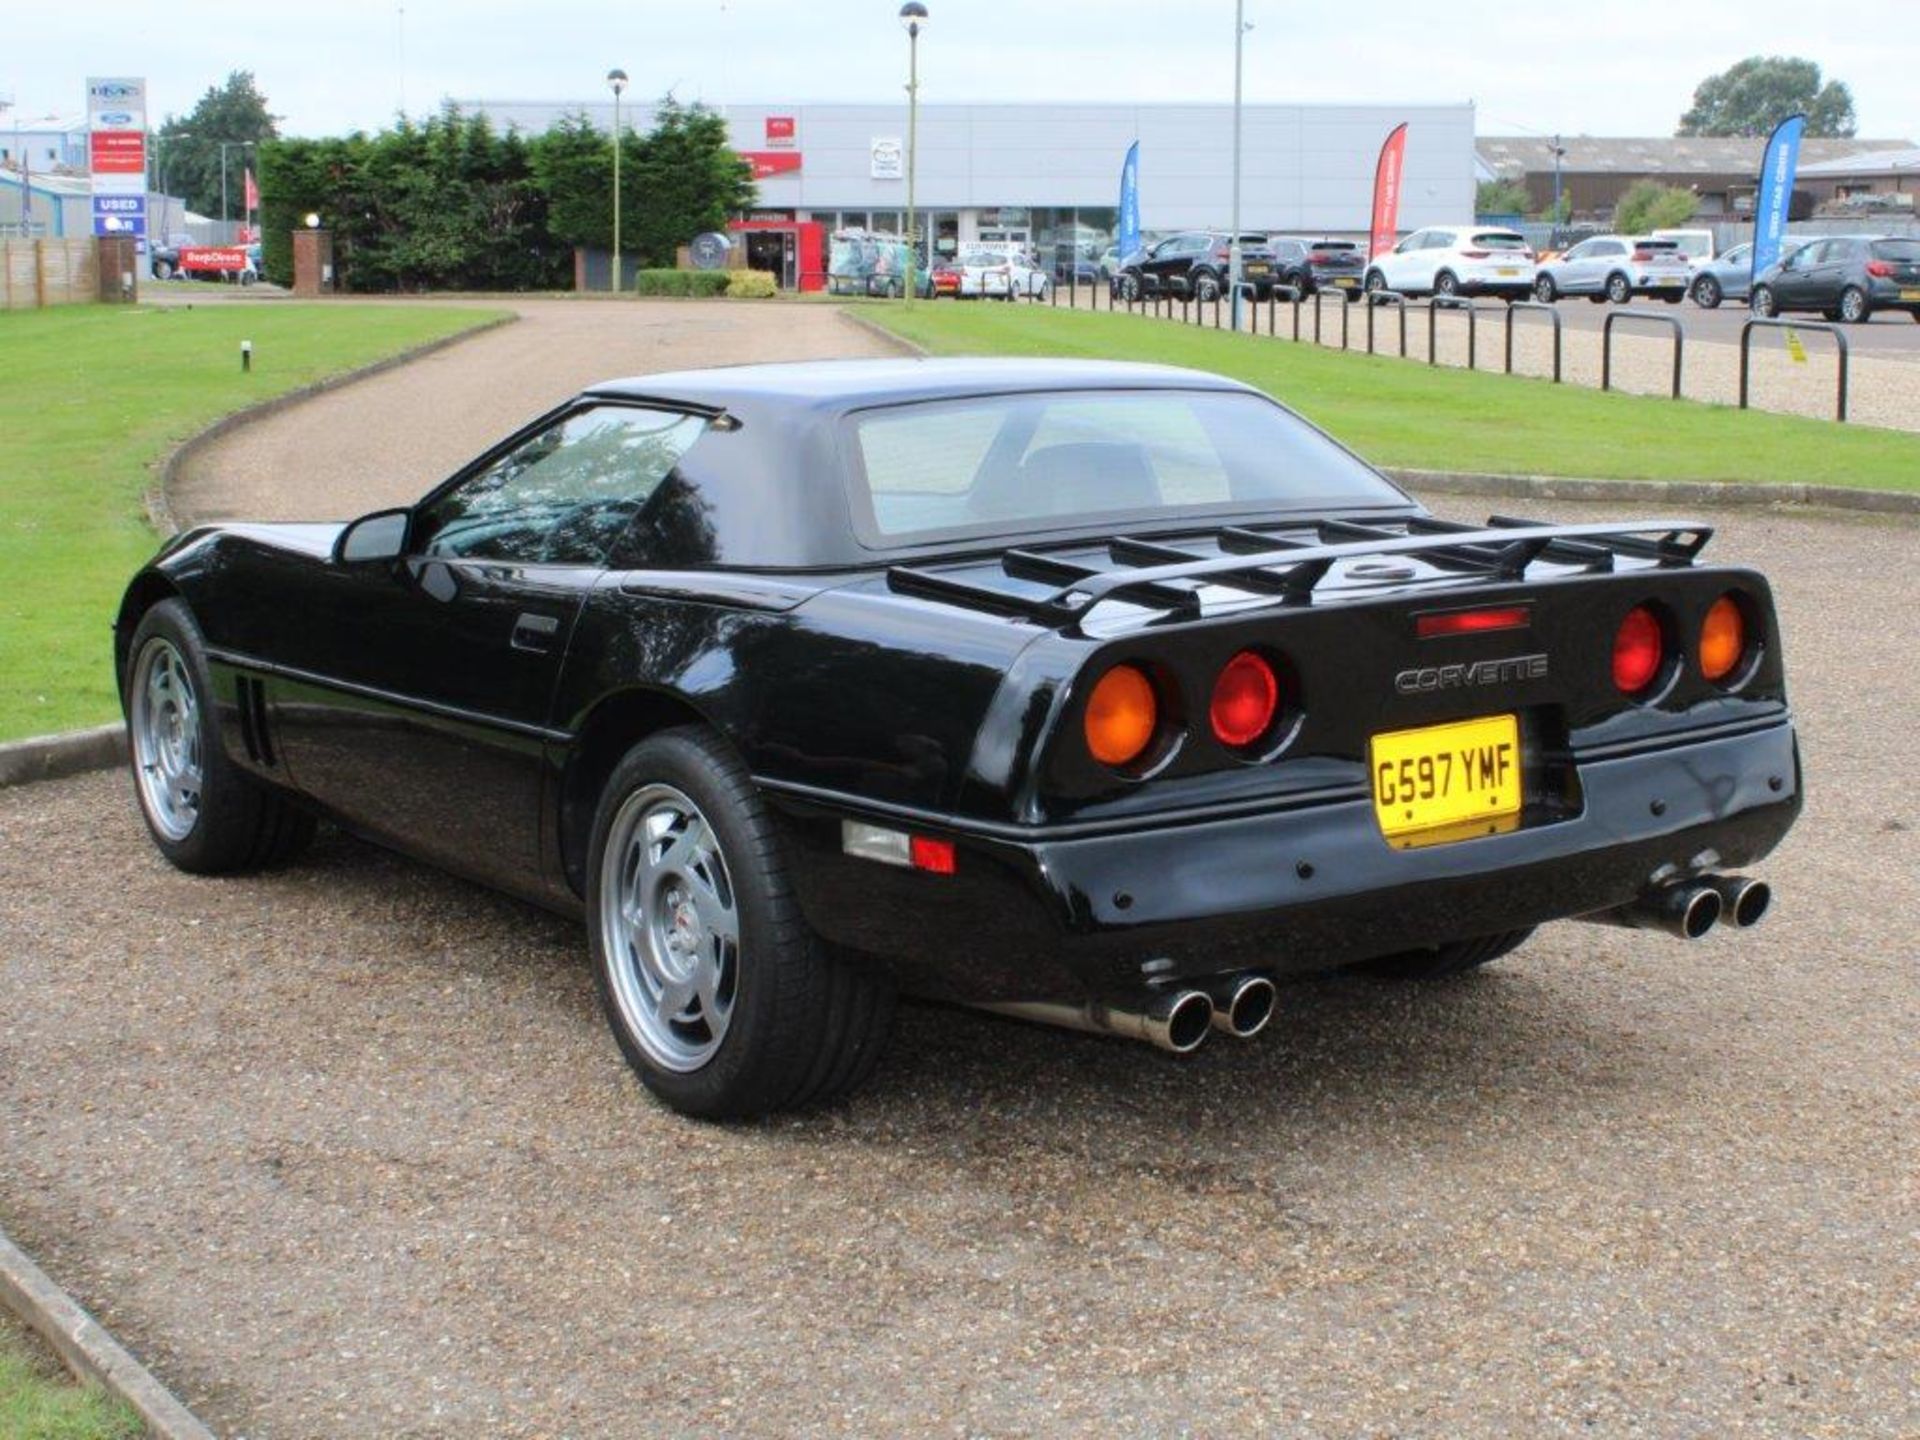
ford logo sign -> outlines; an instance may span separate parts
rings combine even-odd
[[[131,113],[120,111],[101,113],[98,118],[101,125],[116,126],[131,125],[135,119]]]

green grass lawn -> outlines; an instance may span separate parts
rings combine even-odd
[[[118,712],[111,666],[110,625],[122,586],[159,544],[146,519],[142,496],[155,482],[155,467],[171,447],[224,414],[302,385],[481,323],[496,312],[428,307],[273,304],[186,309],[75,305],[32,312],[0,313],[0,351],[7,359],[0,409],[0,740],[110,721]],[[252,374],[240,373],[240,340],[251,339],[256,352]]]
[[[0,1440],[133,1440],[146,1432],[133,1410],[97,1389],[80,1385],[8,1316],[0,1315]]]
[[[1543,380],[1479,373],[1190,327],[1123,314],[1090,314],[1046,307],[934,302],[903,311],[899,306],[862,306],[859,312],[937,354],[1048,355],[1160,362],[1219,372],[1258,386],[1307,416],[1376,465],[1397,468],[1612,478],[1808,483],[1920,491],[1920,435],[1551,384]],[[1395,333],[1392,316],[1382,316],[1378,334],[1384,344]]]

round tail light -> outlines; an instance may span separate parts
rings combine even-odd
[[[1631,610],[1623,620],[1615,636],[1612,657],[1612,675],[1617,688],[1625,694],[1636,695],[1645,691],[1658,675],[1665,657],[1665,631],[1658,617],[1649,606],[1641,605]]]
[[[1115,767],[1126,766],[1139,758],[1152,743],[1158,724],[1158,704],[1151,681],[1141,669],[1131,664],[1119,664],[1108,670],[1094,686],[1086,707],[1084,723],[1085,738],[1089,752],[1098,762]]]
[[[1715,682],[1723,681],[1734,672],[1745,654],[1747,648],[1745,618],[1740,605],[1733,595],[1727,594],[1717,599],[1708,611],[1702,625],[1698,655],[1701,672],[1706,679]]]
[[[1221,670],[1214,685],[1209,710],[1211,729],[1222,744],[1236,748],[1250,745],[1268,731],[1278,708],[1280,687],[1272,666],[1261,655],[1249,650],[1234,655]]]

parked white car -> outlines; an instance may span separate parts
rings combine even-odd
[[[1535,272],[1535,255],[1522,234],[1493,226],[1440,226],[1415,231],[1392,249],[1372,258],[1363,283],[1368,292],[1392,291],[1408,295],[1470,296],[1488,294],[1523,300],[1531,291]]]
[[[966,298],[1005,298],[1010,295],[1023,295],[1038,299],[1046,298],[1050,282],[1049,277],[1013,249],[988,246],[970,246],[961,248],[955,262],[961,276],[959,295]]]
[[[1601,234],[1580,242],[1555,260],[1539,267],[1533,287],[1535,299],[1548,304],[1562,296],[1586,295],[1596,303],[1626,304],[1634,295],[1655,296],[1676,305],[1687,295],[1694,272],[1674,240]]]
[[[1687,260],[1691,272],[1697,275],[1701,269],[1715,259],[1717,252],[1714,233],[1711,229],[1684,229],[1670,228],[1650,231],[1652,239],[1672,240]]]

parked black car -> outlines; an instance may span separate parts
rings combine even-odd
[[[702,1117],[758,1113],[846,1092],[875,1066],[897,988],[1189,1051],[1215,1030],[1250,1036],[1273,1011],[1276,980],[1358,964],[1392,978],[1440,976],[1495,960],[1546,920],[1583,915],[1690,936],[1759,918],[1768,889],[1733,872],[1770,852],[1801,808],[1800,771],[1770,590],[1756,571],[1697,563],[1710,531],[1697,523],[1443,522],[1285,407],[1226,378],[1162,367],[1062,361],[894,361],[796,363],[654,376],[596,386],[488,451],[417,503],[340,524],[220,524],[179,535],[128,586],[114,632],[138,801],[158,848],[190,872],[234,871],[291,860],[323,815],[378,842],[583,919],[613,1034],[645,1083],[674,1106]]]
[[[1801,311],[1818,311],[1831,321],[1863,323],[1877,310],[1902,310],[1920,322],[1920,238],[1842,236],[1810,241],[1755,279],[1751,295],[1752,310],[1762,316]]]
[[[1114,283],[1114,293],[1122,300],[1162,295],[1213,301],[1224,293],[1230,272],[1232,236],[1228,233],[1195,231],[1174,234],[1127,258]],[[1242,233],[1240,249],[1243,280],[1254,287],[1258,299],[1266,299],[1278,272],[1273,252],[1265,234]]]
[[[1278,283],[1294,287],[1305,297],[1320,289],[1340,290],[1352,302],[1362,297],[1366,257],[1363,246],[1352,240],[1277,238],[1271,242]]]

